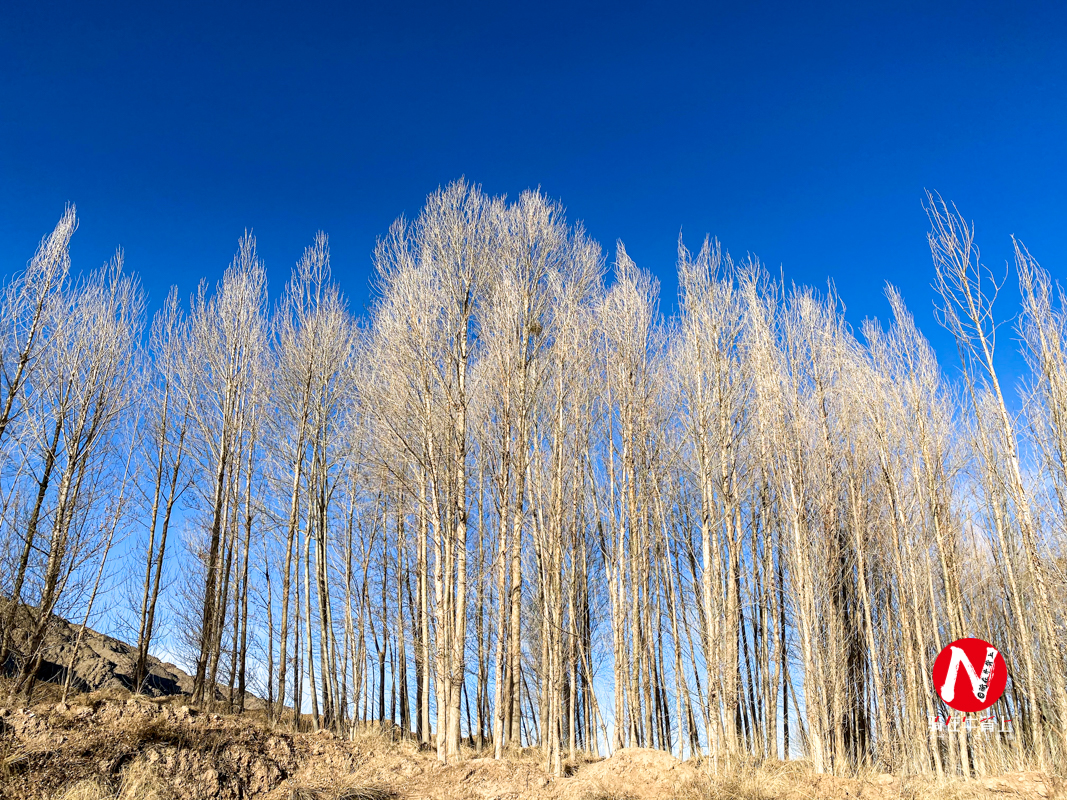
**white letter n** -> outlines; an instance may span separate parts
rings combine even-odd
[[[981,677],[977,674],[971,662],[963,650],[951,645],[951,659],[944,683],[940,688],[939,694],[946,703],[951,703],[954,698],[956,677],[962,664],[969,678],[975,698],[981,701],[985,700],[995,661],[997,650],[992,647],[988,647],[982,670]]]

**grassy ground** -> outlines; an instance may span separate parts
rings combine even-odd
[[[187,707],[183,698],[149,699],[116,692],[81,694],[61,704],[46,686],[32,707],[0,706],[0,800],[386,800],[390,798],[429,798],[443,800],[722,800],[1009,800],[1014,797],[1055,800],[1066,797],[1058,779],[1035,773],[1014,773],[976,781],[866,774],[847,777],[816,775],[805,761],[746,763],[716,769],[709,759],[681,761],[657,750],[625,749],[609,758],[568,763],[567,777],[555,778],[546,772],[539,749],[515,751],[499,762],[465,747],[461,763],[440,765],[433,752],[372,725],[343,740],[325,732],[314,733],[269,727],[261,716],[202,713]]]

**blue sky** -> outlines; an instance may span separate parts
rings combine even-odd
[[[834,279],[855,325],[865,316],[885,316],[884,280],[900,285],[924,329],[932,333],[930,269],[921,199],[925,187],[942,192],[976,222],[987,263],[1001,270],[1015,232],[1057,277],[1064,276],[1067,143],[1067,7],[1063,3],[904,3],[482,4],[5,3],[0,19],[0,272],[19,268],[69,200],[77,203],[83,221],[72,248],[77,268],[95,267],[121,244],[157,306],[172,282],[187,296],[200,278],[218,279],[245,227],[254,228],[276,292],[317,228],[330,234],[336,273],[358,310],[366,300],[372,245],[398,214],[414,215],[428,191],[461,175],[510,197],[539,184],[609,248],[621,238],[636,261],[662,279],[665,312],[673,307],[675,244],[680,229],[694,248],[707,231],[737,255],[752,251],[790,280],[821,285]],[[933,337],[946,361],[955,354],[940,335]]]

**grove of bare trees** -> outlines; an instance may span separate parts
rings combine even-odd
[[[738,262],[710,238],[694,253],[679,240],[677,314],[661,313],[658,283],[618,246],[612,259],[540,191],[508,201],[461,180],[431,194],[415,220],[397,219],[374,251],[373,305],[364,319],[353,314],[333,277],[326,235],[316,236],[273,301],[253,235],[246,232],[218,286],[203,283],[186,302],[173,291],[149,323],[144,293],[117,256],[96,272],[72,272],[68,246],[78,222],[71,206],[23,269],[8,276],[0,300],[0,653],[12,695],[32,694],[54,615],[124,627],[136,651],[135,689],[149,681],[147,655],[163,646],[186,657],[197,704],[243,711],[252,692],[265,701],[270,723],[350,733],[369,723],[397,728],[453,762],[472,750],[498,758],[534,746],[557,775],[579,755],[638,745],[709,758],[713,768],[769,759],[808,758],[816,771],[878,770],[969,775],[1009,768],[1057,769],[1067,754],[1067,305],[1062,291],[1020,241],[1013,244],[1021,308],[995,305],[1000,284],[980,260],[972,226],[940,197],[926,196],[937,319],[958,346],[959,364],[942,367],[897,289],[887,287],[889,319],[852,328],[836,293],[784,284],[752,257]],[[991,710],[954,726],[931,681],[932,661],[944,644],[969,635],[995,642],[1009,666],[1008,690]],[[1018,386],[1000,373],[996,346],[1021,347],[1027,371]]]

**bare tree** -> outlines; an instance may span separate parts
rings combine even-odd
[[[203,282],[194,297],[187,322],[179,368],[180,391],[189,410],[191,434],[190,444],[202,475],[210,478],[198,488],[207,530],[207,543],[204,554],[205,584],[203,589],[194,684],[194,702],[214,702],[215,685],[208,683],[217,663],[227,598],[218,594],[226,584],[224,533],[234,534],[227,526],[228,489],[240,466],[241,426],[255,398],[249,395],[266,346],[265,295],[265,272],[256,254],[254,238],[247,233],[240,241],[238,251],[215,294],[209,295]]]
[[[21,666],[11,689],[12,696],[31,692],[42,656],[41,649],[56,607],[82,554],[92,546],[97,529],[90,523],[102,497],[95,486],[109,475],[109,443],[130,397],[136,347],[143,316],[143,297],[137,281],[123,274],[121,252],[107,265],[70,289],[63,312],[64,324],[46,352],[41,381],[40,412],[58,434],[58,446],[52,445],[43,457],[53,464],[58,480],[51,503],[48,540],[37,586],[38,593],[21,656]]]
[[[539,747],[546,768],[559,776],[581,753],[636,745],[710,757],[713,770],[802,754],[819,771],[883,770],[964,775],[1051,765],[1067,748],[1067,693],[1060,633],[1067,593],[1062,557],[1067,524],[1067,318],[1062,293],[1021,243],[1014,244],[1023,307],[1016,323],[1028,369],[1019,408],[1010,403],[996,367],[996,283],[980,262],[972,227],[937,197],[927,197],[939,317],[957,342],[965,371],[958,382],[945,375],[898,291],[888,288],[889,325],[868,319],[857,337],[833,286],[821,292],[772,279],[754,257],[738,263],[711,238],[694,254],[678,242],[679,312],[664,320],[656,281],[619,247],[609,276],[599,246],[538,190],[508,201],[461,180],[432,193],[414,221],[397,220],[375,250],[374,298],[365,320],[354,317],[331,275],[328,240],[319,233],[300,259],[269,319],[264,269],[248,234],[216,289],[201,285],[184,313],[172,291],[141,342],[141,291],[116,261],[80,279],[71,278],[67,246],[76,223],[72,207],[0,299],[0,533],[3,589],[1,663],[16,666],[15,691],[30,693],[55,615],[78,615],[85,625],[111,586],[109,567],[131,510],[137,507],[144,536],[132,555],[138,686],[146,685],[149,651],[158,646],[161,610],[170,601],[196,665],[195,701],[243,711],[246,693],[264,682],[272,723],[352,734],[361,726],[399,727],[453,763],[463,742],[501,758],[513,747]],[[945,709],[930,683],[932,660],[944,644],[970,634],[994,641],[1010,664],[1011,684],[994,712],[1017,720],[1017,736],[1003,739],[937,731]],[[188,547],[172,546],[179,518]]]
[[[150,502],[144,575],[138,620],[137,657],[133,677],[134,686],[140,688],[147,677],[147,660],[156,625],[156,612],[163,581],[163,570],[169,533],[175,505],[187,485],[183,475],[189,414],[188,400],[175,390],[174,377],[177,373],[182,320],[176,289],[172,288],[162,309],[153,320],[149,345],[151,359],[147,367],[151,373],[144,419],[145,437],[151,449],[145,454],[148,460],[150,482],[143,492]]]

